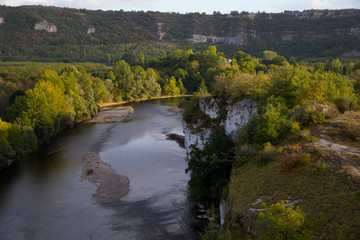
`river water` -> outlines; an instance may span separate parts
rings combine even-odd
[[[134,106],[135,114],[121,122],[101,124],[82,124],[63,133],[50,143],[20,162],[18,166],[2,175],[0,181],[0,239],[110,239],[197,239],[197,234],[194,228],[196,221],[192,212],[194,206],[189,199],[186,188],[189,177],[185,172],[187,165],[185,158],[185,151],[174,141],[167,140],[165,135],[171,133],[182,134],[181,115],[169,112],[170,107],[177,104],[178,99],[170,99],[139,103]],[[130,178],[130,193],[120,200],[108,200],[93,197],[98,185],[81,178],[81,162],[84,155],[97,151],[103,160],[111,165],[114,170]]]

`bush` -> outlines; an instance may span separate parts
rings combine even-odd
[[[301,240],[312,239],[312,233],[306,225],[306,215],[299,207],[295,209],[291,206],[286,207],[284,200],[279,202],[268,207],[264,203],[263,206],[267,209],[263,212],[260,212],[258,222],[266,224],[266,230],[261,230],[259,233],[259,239],[262,240],[284,240],[282,239]]]
[[[281,165],[284,170],[288,170],[294,168],[298,166],[308,166],[313,160],[310,154],[305,153],[301,153],[301,148],[302,147],[297,144],[295,145],[287,145],[284,149],[284,153],[282,157],[281,158]]]
[[[281,150],[282,149],[278,149],[271,144],[270,142],[266,142],[262,151],[260,152],[259,157],[260,163],[265,164],[266,164],[277,159]]]
[[[220,240],[221,238],[221,236],[216,224],[214,220],[212,219],[209,224],[206,228],[204,233],[202,234],[201,235],[201,240]]]

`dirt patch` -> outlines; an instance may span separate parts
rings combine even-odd
[[[98,153],[87,154],[83,159],[82,168],[82,178],[86,179],[90,181],[100,183],[100,184],[94,196],[103,198],[112,199],[119,199],[124,196],[129,192],[129,179],[125,176],[118,173],[112,169],[110,165],[102,161]]]
[[[100,123],[109,122],[113,122],[120,121],[134,113],[134,109],[130,107],[119,107],[121,108],[106,109],[102,110],[97,116],[87,122],[95,122]]]
[[[359,158],[360,156],[360,149],[351,147],[344,145],[332,142],[328,140],[327,139],[327,132],[328,128],[327,127],[321,132],[319,141],[313,143],[313,145],[317,147],[321,147],[326,151],[334,152],[338,154],[341,158],[343,161],[343,170],[352,176],[358,178],[360,178],[360,170],[356,167],[354,166],[358,165],[353,160],[352,161],[350,156],[356,157]]]

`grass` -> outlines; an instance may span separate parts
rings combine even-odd
[[[261,204],[253,206],[250,204],[255,202],[259,198],[268,205],[278,202],[282,200],[298,201],[297,205],[306,213],[309,222],[314,233],[314,237],[321,239],[360,239],[360,180],[355,178],[342,169],[343,163],[343,159],[337,154],[316,148],[310,143],[302,143],[302,149],[313,157],[314,161],[309,164],[296,167],[288,170],[281,168],[281,159],[276,159],[265,165],[261,165],[256,161],[250,161],[243,166],[233,170],[228,200],[232,206],[232,210],[233,214],[241,215],[245,219],[246,225],[257,232],[262,229],[256,222],[258,212],[251,211],[249,208],[261,208]]]
[[[95,172],[91,169],[88,169],[86,173],[87,177],[88,176],[94,173]]]

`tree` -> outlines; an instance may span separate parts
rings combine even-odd
[[[204,78],[201,82],[200,87],[199,85],[199,89],[200,95],[209,95],[206,84],[205,83]]]
[[[266,60],[273,60],[276,56],[277,58],[277,53],[272,51],[265,50],[264,52],[263,50],[263,58]]]
[[[129,100],[133,99],[133,93],[136,89],[136,83],[134,79],[134,77],[129,64],[128,64],[123,60],[116,62],[113,67],[113,71],[115,76],[114,87],[114,91],[113,93],[114,97],[120,97],[120,99]]]
[[[180,90],[179,87],[176,86],[176,80],[173,76],[169,79],[169,83],[164,85],[163,89],[164,95],[178,95],[180,94]]]
[[[144,88],[146,88],[148,92],[149,95],[153,97],[159,97],[161,94],[161,87],[157,81],[158,81],[160,77],[154,69],[150,68],[149,67],[146,71],[146,78],[144,82]]]
[[[185,94],[186,92],[186,90],[184,86],[182,81],[181,80],[180,78],[176,83],[176,85],[179,89],[180,90],[180,94]]]
[[[281,201],[268,207],[264,204],[265,211],[258,214],[259,218],[258,222],[266,224],[266,230],[261,230],[259,234],[259,240],[281,240],[285,239],[300,240],[312,239],[312,233],[306,226],[306,215],[298,206],[296,209],[292,206],[286,206],[284,201]]]

